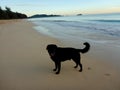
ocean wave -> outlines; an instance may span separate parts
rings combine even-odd
[[[59,32],[63,33],[67,32],[69,34],[74,32],[79,33],[79,30],[81,33],[81,31],[85,32],[83,31],[94,32],[104,33],[114,36],[120,36],[120,32],[119,23],[117,24],[112,25],[114,24],[101,23],[98,23],[94,22],[96,23],[88,22],[74,21],[59,20],[41,20],[43,21],[39,21],[40,25],[41,25],[49,29],[51,30],[49,31],[55,31],[55,33],[57,29],[58,33],[61,33]],[[98,20],[102,22],[103,21],[105,20]],[[106,20],[106,22],[108,21],[112,21],[110,20]]]
[[[119,17],[113,16],[108,17],[108,16],[103,18],[103,16],[99,17],[88,17],[82,16],[85,18],[75,16],[77,17],[64,17],[48,18],[33,19],[30,21],[34,22],[37,26],[35,26],[38,32],[39,32],[52,37],[57,38],[61,40],[66,40],[70,42],[88,41],[92,42],[103,43],[105,42],[106,43],[110,42],[108,43],[114,42],[118,43],[117,40],[119,40],[120,36],[120,15]]]
[[[93,21],[104,22],[113,22],[120,23],[120,20],[90,20]]]

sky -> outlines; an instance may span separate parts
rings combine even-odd
[[[0,0],[0,6],[4,9],[6,6],[11,8],[12,11],[28,14],[26,15],[30,16],[36,14],[51,14],[68,15],[85,14],[92,14],[109,13],[120,13],[120,0]]]

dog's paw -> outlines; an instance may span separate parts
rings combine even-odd
[[[79,72],[82,72],[82,69],[80,69]]]
[[[59,74],[59,72],[56,72],[56,74]]]
[[[58,69],[53,69],[53,71],[56,71]]]

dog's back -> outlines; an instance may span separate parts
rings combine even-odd
[[[58,47],[56,51],[56,58],[58,58],[62,60],[62,61],[66,60],[70,60],[71,59],[75,56],[79,54],[78,50],[77,50],[73,48],[64,48]]]

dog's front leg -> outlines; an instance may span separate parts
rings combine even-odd
[[[58,68],[58,72],[57,70],[56,74],[59,74],[61,69],[61,62],[58,62],[57,64]]]
[[[55,63],[55,69],[52,70],[55,71],[56,71],[58,66],[57,67],[57,62],[53,62]]]

